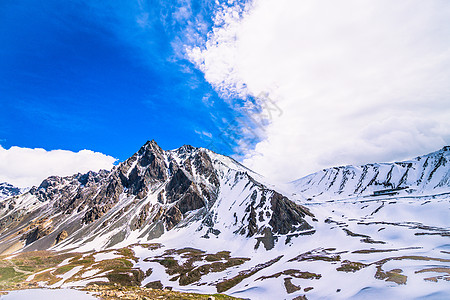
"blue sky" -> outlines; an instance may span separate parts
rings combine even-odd
[[[200,42],[212,25],[212,8],[208,1],[192,3],[189,15],[176,12],[183,6],[169,1],[114,1],[112,5],[101,1],[6,1],[0,3],[0,102],[1,107],[0,126],[0,141],[4,148],[15,146],[33,148],[78,150],[87,149],[104,153],[123,160],[129,157],[148,139],[155,139],[164,149],[171,149],[186,144],[205,146],[210,144],[209,132],[216,137],[227,120],[232,120],[236,113],[223,102],[199,70],[183,57],[182,48],[184,43]],[[191,24],[193,16],[201,18],[203,29],[192,32]],[[232,155],[232,149],[227,145],[221,145],[216,138],[217,150]],[[195,32],[194,40],[187,41]]]
[[[274,180],[284,182],[296,179],[324,168],[341,165],[399,161],[434,151],[450,143],[450,30],[450,2],[446,0],[217,0],[148,1],[144,0],[100,1],[88,0],[60,1],[2,0],[0,7],[0,180],[23,186],[36,185],[48,175],[64,175],[111,167],[114,160],[124,161],[149,139],[154,139],[165,149],[173,149],[185,144],[207,147],[217,152],[233,156],[252,169]]]

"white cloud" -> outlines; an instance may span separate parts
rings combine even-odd
[[[284,112],[281,116],[272,118],[270,124],[266,125],[264,136],[254,149],[250,149],[244,163],[263,174],[283,180],[291,180],[333,165],[399,160],[433,151],[450,142],[450,25],[450,2],[443,0],[342,0],[259,0],[244,8],[240,6],[224,6],[217,13],[214,27],[204,47],[187,48],[189,59],[205,74],[205,78],[225,97],[256,95],[266,92]]]
[[[82,150],[78,152],[74,152],[65,150],[53,150],[49,151],[39,148],[32,149],[30,148],[12,147],[9,149],[4,149],[0,144],[0,182],[7,182],[19,187],[29,187],[40,184],[42,180],[52,175],[63,176],[73,175],[79,172],[84,173],[90,170],[97,171],[101,169],[111,169],[116,159],[107,155],[89,150]]]

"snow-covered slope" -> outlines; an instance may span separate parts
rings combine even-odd
[[[359,166],[343,166],[326,169],[307,176],[291,183],[291,189],[307,198],[318,199],[340,199],[348,197],[361,196],[365,196],[377,194],[421,195],[442,193],[450,191],[450,147],[448,146],[438,151],[407,161],[391,163],[376,163]]]
[[[271,185],[269,180],[251,171],[232,159],[205,149],[187,146],[171,151],[164,151],[152,140],[145,144],[136,154],[110,171],[92,172],[65,177],[50,177],[25,194],[3,201],[13,209],[0,209],[0,252],[7,253],[45,249],[81,252],[106,249],[106,251],[75,254],[81,261],[65,274],[57,274],[63,279],[56,286],[68,287],[83,286],[90,282],[111,282],[110,270],[97,270],[121,255],[128,257],[129,265],[122,276],[136,274],[132,279],[133,284],[153,287],[162,286],[181,291],[207,293],[223,292],[238,297],[253,299],[357,299],[445,299],[450,297],[450,228],[449,147],[407,162],[388,164],[372,164],[358,167],[348,166],[324,170],[289,184],[281,189]]]

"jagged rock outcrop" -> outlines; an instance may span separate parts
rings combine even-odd
[[[48,235],[51,231],[53,229],[49,228],[46,228],[42,226],[38,226],[34,228],[33,229],[22,236],[22,239],[25,240],[25,245],[28,245],[38,240],[43,237]]]
[[[273,212],[268,225],[272,225],[273,233],[286,234],[298,231],[308,230],[313,228],[305,221],[305,215],[313,216],[306,208],[296,204],[280,194],[275,191],[270,200],[272,211]]]
[[[148,141],[132,156],[109,171],[91,172],[64,177],[53,176],[46,179],[39,186],[33,188],[21,198],[22,213],[17,215],[17,209],[0,216],[0,223],[16,224],[7,231],[12,234],[27,219],[22,217],[24,212],[32,219],[34,215],[45,216],[56,230],[53,231],[39,226],[22,233],[27,245],[26,249],[46,249],[52,246],[61,247],[73,245],[102,243],[102,247],[111,247],[126,240],[130,236],[134,236],[145,241],[160,237],[165,232],[178,228],[195,228],[201,237],[219,236],[222,232],[230,230],[235,233],[249,238],[259,238],[270,235],[274,244],[277,235],[301,231],[311,228],[305,219],[309,214],[306,210],[275,191],[261,184],[254,176],[258,176],[230,158],[219,155],[207,150],[186,145],[172,151],[164,151],[153,141]],[[229,221],[234,219],[234,224],[230,226]],[[17,205],[10,201],[7,205]]]

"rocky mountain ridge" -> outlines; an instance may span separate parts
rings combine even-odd
[[[448,192],[450,185],[450,146],[446,146],[437,151],[426,155],[420,156],[408,161],[389,163],[375,163],[358,166],[342,166],[325,169],[302,178],[291,183],[291,187],[297,193],[303,195],[303,197],[311,199],[336,199],[359,196],[368,196],[386,193],[393,193],[407,195],[423,195],[429,193]]]
[[[264,246],[268,249],[273,247],[277,235],[293,234],[313,229],[306,219],[313,215],[305,208],[293,202],[278,192],[257,181],[257,175],[230,158],[216,154],[209,150],[187,146],[171,151],[164,151],[153,141],[149,141],[131,157],[109,171],[91,172],[65,177],[52,176],[44,180],[39,187],[34,187],[26,194],[8,199],[4,209],[0,211],[1,251],[17,250],[22,246],[24,250],[41,250],[53,247],[66,247],[107,248],[131,239],[146,242],[158,237],[176,227],[187,226],[195,222],[201,237],[219,236],[224,230],[248,237],[261,237]],[[228,195],[238,189],[240,196],[230,200]]]

